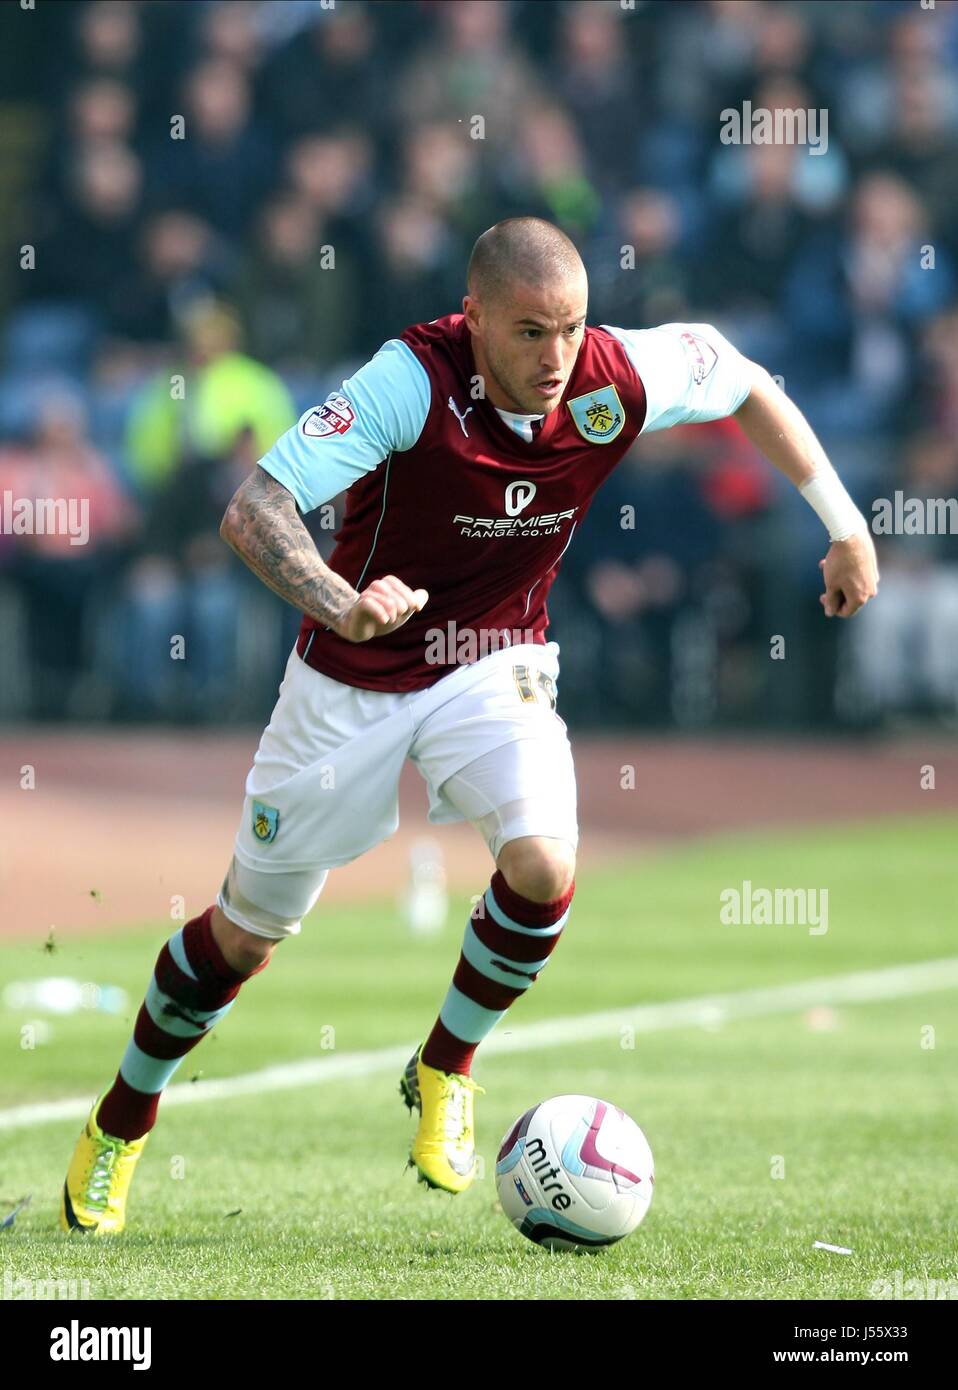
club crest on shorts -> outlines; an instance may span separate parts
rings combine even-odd
[[[625,421],[624,409],[614,385],[609,385],[566,402],[580,434],[590,442],[601,443],[611,442],[620,433]]]
[[[278,830],[279,818],[279,811],[254,799],[252,810],[252,826],[253,832],[257,839],[264,843],[271,843],[275,838]]]

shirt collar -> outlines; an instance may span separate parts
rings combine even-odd
[[[494,407],[498,414],[509,427],[527,443],[531,443],[541,427],[544,420],[544,414],[521,414]]]

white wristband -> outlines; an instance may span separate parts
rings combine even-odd
[[[844,540],[855,534],[868,531],[868,523],[851,498],[837,474],[832,468],[817,473],[800,486],[799,490],[802,496],[816,512],[826,527],[831,542]]]

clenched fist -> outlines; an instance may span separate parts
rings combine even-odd
[[[825,593],[819,597],[827,617],[852,617],[877,593],[879,576],[874,545],[868,532],[860,532],[844,540],[833,542],[825,559],[819,562],[825,585]]]
[[[428,592],[423,589],[412,590],[393,574],[371,582],[336,625],[334,630],[348,641],[359,643],[390,633],[402,625],[416,612],[420,611],[428,600]]]

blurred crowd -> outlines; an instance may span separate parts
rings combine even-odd
[[[477,234],[501,217],[532,212],[560,224],[579,244],[591,276],[590,322],[638,328],[676,320],[716,323],[743,353],[763,363],[807,414],[866,515],[875,497],[955,495],[958,463],[958,6],[877,0],[790,4],[787,0],[556,0],[227,0],[79,0],[3,16],[8,143],[0,236],[17,251],[5,281],[0,392],[0,495],[88,497],[91,540],[0,534],[0,711],[46,717],[222,719],[262,715],[299,620],[245,572],[216,534],[228,497],[279,433],[406,325],[459,309],[468,252]],[[852,624],[826,623],[817,604],[822,525],[728,421],[647,436],[603,488],[567,557],[549,609],[563,655],[563,705],[580,722],[707,725],[958,713],[958,538],[894,536],[880,542],[881,596]],[[722,111],[754,108],[824,112],[828,138],[820,146],[721,142]],[[786,660],[769,659],[771,636],[785,637]],[[308,518],[324,554],[333,531]]]

